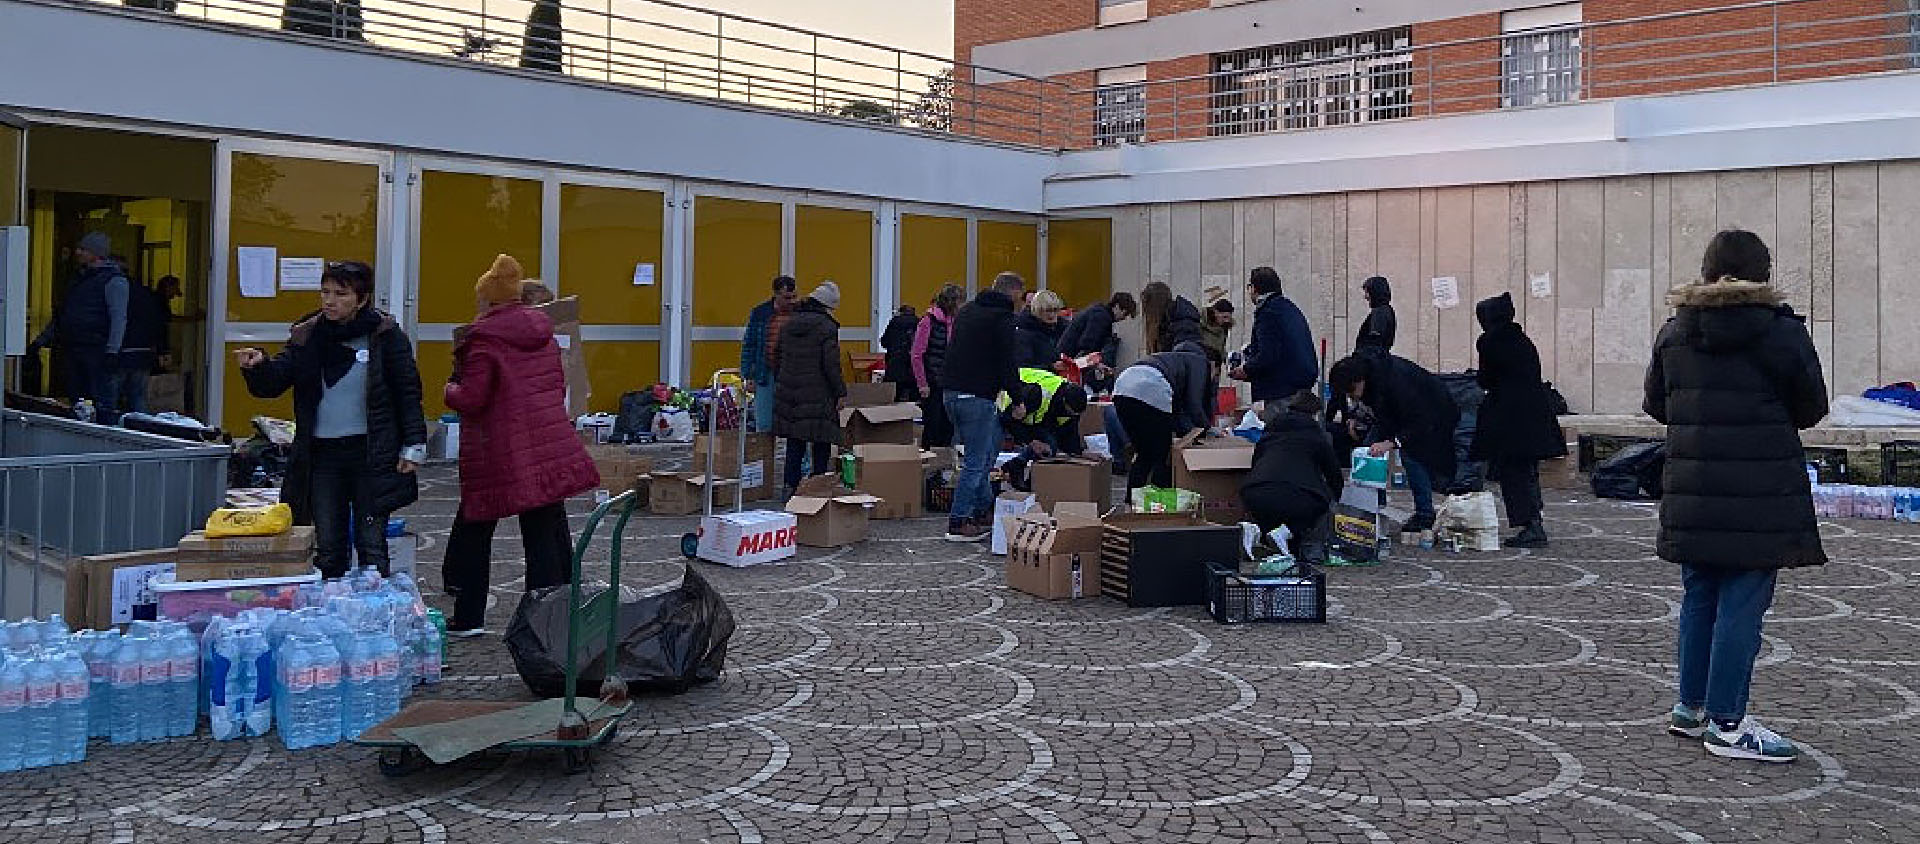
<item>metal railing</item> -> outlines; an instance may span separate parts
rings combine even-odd
[[[174,546],[186,532],[203,526],[209,513],[224,501],[230,447],[187,442],[149,434],[9,410],[0,422],[4,456],[0,458],[0,540],[5,546],[5,558],[0,560],[0,613],[10,619],[59,611],[67,564],[72,557]]]
[[[959,112],[976,131],[1016,143],[1041,144],[1049,134],[1045,121],[1047,99],[1065,91],[1067,86],[1017,74],[955,63],[951,59],[663,0],[124,0],[125,5],[192,18],[273,29],[319,38],[456,58],[483,64],[556,73],[579,79],[936,131],[950,131]],[[956,86],[954,78],[971,79],[976,72],[1031,83],[1031,91]]]
[[[1381,44],[1372,49],[1248,67],[1218,67],[1236,54],[1215,54],[1213,71],[1122,86],[1072,88],[1047,145],[1066,148],[1299,130],[1433,115],[1463,113],[1835,77],[1920,68],[1920,4],[1867,0],[1767,0],[1711,8],[1433,43]],[[1137,110],[1144,101],[1145,119],[1117,128],[1112,107],[1118,93]]]

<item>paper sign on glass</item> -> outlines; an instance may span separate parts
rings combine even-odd
[[[636,265],[633,283],[637,286],[652,286],[655,282],[655,265],[651,263],[641,263]]]
[[[1432,279],[1431,283],[1434,306],[1438,309],[1445,310],[1454,308],[1459,306],[1461,302],[1457,279],[1453,277],[1440,277]]]
[[[280,258],[279,263],[279,289],[284,290],[299,290],[316,291],[320,289],[325,263],[324,258]]]
[[[237,273],[241,294],[246,297],[257,298],[272,298],[276,295],[277,249],[273,247],[240,246],[236,250]]]
[[[1552,273],[1543,273],[1529,277],[1529,294],[1532,298],[1539,299],[1551,298],[1553,293],[1552,286]]]

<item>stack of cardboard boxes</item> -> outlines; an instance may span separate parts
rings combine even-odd
[[[65,617],[75,627],[101,628],[157,617],[159,598],[154,585],[169,579],[180,582],[262,582],[311,575],[314,529],[299,525],[275,536],[210,538],[198,530],[185,536],[175,548],[82,557],[70,563],[67,571]]]

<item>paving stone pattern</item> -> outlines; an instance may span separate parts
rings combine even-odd
[[[1755,713],[1806,747],[1801,763],[1773,768],[1719,760],[1660,729],[1672,696],[1677,570],[1652,556],[1652,507],[1558,496],[1548,511],[1555,542],[1548,551],[1449,555],[1403,550],[1385,567],[1332,571],[1332,619],[1324,626],[1217,626],[1197,608],[1134,610],[1109,600],[1045,603],[1003,587],[1000,562],[981,546],[944,543],[938,519],[879,523],[867,544],[742,571],[701,564],[740,620],[724,679],[678,697],[648,697],[588,774],[569,777],[555,754],[491,754],[392,780],[377,773],[372,751],[347,745],[289,754],[273,739],[220,743],[205,736],[121,748],[95,743],[85,764],[0,777],[0,841],[112,842],[213,840],[351,842],[1226,842],[1909,842],[1920,838],[1920,681],[1920,530],[1856,521],[1825,526],[1833,565],[1785,575],[1756,678]],[[497,636],[453,643],[443,697],[526,698]],[[680,576],[679,536],[694,520],[647,518],[628,530],[628,581],[663,588]],[[451,470],[433,467],[413,519],[426,537],[423,580],[433,588],[456,494]],[[518,532],[502,525],[491,628],[504,629],[520,590]]]

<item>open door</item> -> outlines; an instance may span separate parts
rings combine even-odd
[[[4,313],[4,328],[0,333],[5,355],[11,359],[25,354],[27,341],[26,310],[27,279],[29,270],[25,187],[26,179],[27,125],[24,119],[0,110],[0,313]],[[10,387],[14,380],[9,378],[5,385]]]

